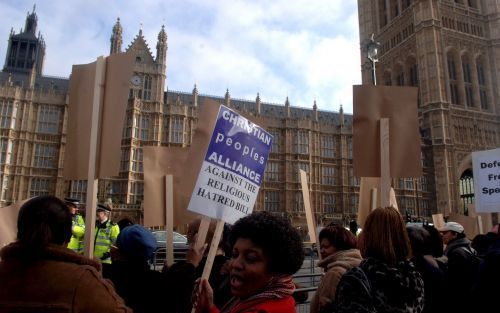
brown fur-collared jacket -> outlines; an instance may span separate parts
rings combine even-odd
[[[124,303],[122,299],[117,295],[112,284],[102,278],[99,263],[77,254],[63,246],[51,245],[46,248],[41,257],[34,260],[29,258],[25,248],[20,243],[14,242],[0,250],[0,312],[56,312],[60,313],[67,312],[132,312]]]
[[[318,266],[324,268],[325,273],[311,302],[310,311],[312,313],[318,313],[328,311],[330,311],[330,307],[335,298],[337,286],[343,274],[350,268],[359,266],[359,265],[362,260],[359,249],[351,249],[345,250],[338,251],[322,260],[318,264]]]

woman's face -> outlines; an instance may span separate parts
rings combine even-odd
[[[323,238],[320,243],[320,250],[321,258],[323,259],[335,253],[337,250],[329,241],[328,239],[324,238]]]
[[[260,292],[269,282],[272,276],[268,269],[268,260],[262,249],[254,244],[250,239],[239,238],[233,246],[232,255],[230,262],[230,279],[231,291],[234,296],[241,298],[246,298]]]

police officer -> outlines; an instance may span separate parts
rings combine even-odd
[[[77,253],[83,254],[83,242],[85,230],[85,225],[83,217],[78,213],[79,200],[71,198],[64,198],[66,205],[71,209],[72,217],[72,235],[67,247]]]
[[[111,248],[115,243],[119,234],[120,230],[117,224],[111,221],[110,218],[111,208],[102,204],[98,204],[96,211],[97,213],[97,217],[95,233],[94,254],[95,257],[100,259],[103,264],[111,264]]]

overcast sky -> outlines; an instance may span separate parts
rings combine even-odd
[[[72,64],[90,63],[100,55],[108,55],[112,28],[119,16],[123,29],[123,48],[127,47],[138,33],[142,22],[143,34],[153,54],[156,54],[157,35],[164,23],[168,38],[167,67],[167,88],[171,90],[191,92],[196,83],[201,94],[224,96],[227,87],[232,98],[254,100],[259,91],[262,101],[283,104],[288,96],[292,106],[312,107],[315,98],[320,109],[337,112],[341,103],[346,112],[352,113],[352,85],[361,82],[358,21],[357,16],[357,1],[350,0],[142,0],[37,0],[38,29],[44,36],[47,48],[44,69],[44,75],[69,77]],[[17,34],[23,28],[27,12],[32,11],[34,0],[0,0],[0,54],[3,66],[11,26]]]

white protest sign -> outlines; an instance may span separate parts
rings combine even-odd
[[[490,150],[474,152],[472,154],[473,171],[475,195],[475,208],[478,213],[500,212],[500,149]]]
[[[188,210],[232,224],[242,217],[246,216],[252,212],[263,177],[268,156],[272,143],[272,136],[262,128],[256,125],[229,108],[221,105],[218,114],[212,137],[188,206]]]

